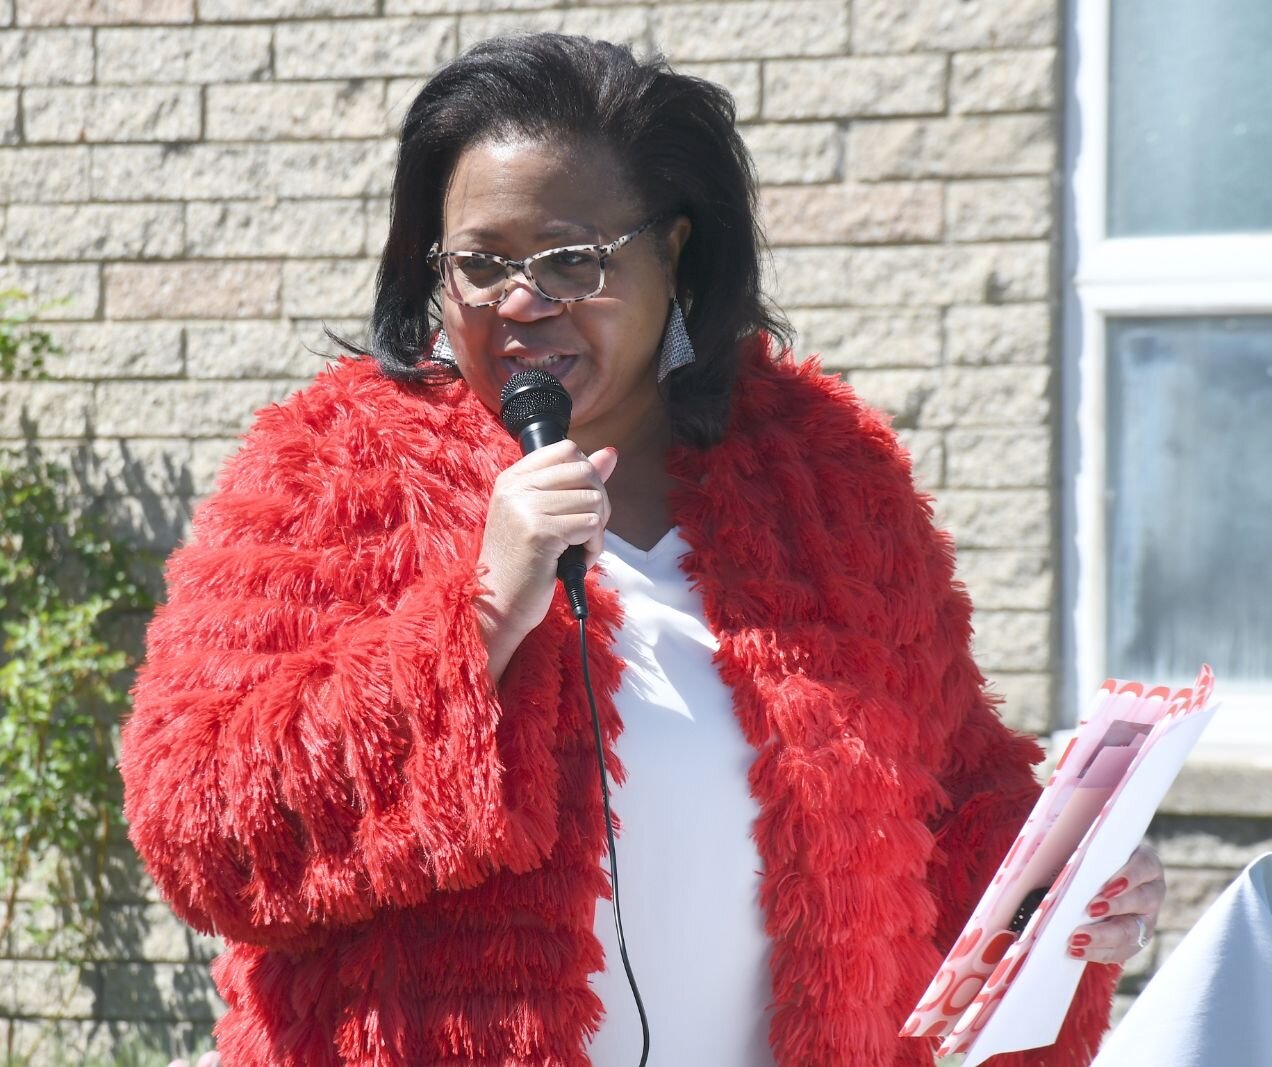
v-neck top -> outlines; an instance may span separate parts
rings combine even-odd
[[[770,985],[767,943],[759,901],[761,864],[751,832],[759,807],[750,794],[747,773],[755,756],[734,715],[730,693],[712,663],[718,644],[704,620],[700,595],[678,565],[688,546],[674,528],[651,549],[643,552],[607,531],[600,561],[602,583],[618,592],[625,617],[614,648],[624,666],[616,707],[625,726],[615,749],[625,774],[620,785],[610,767],[612,808],[622,827],[617,839],[619,885],[627,950],[651,1027],[650,1067],[682,1067],[686,1064],[728,1064],[732,1067],[773,1067],[767,1040]],[[605,1007],[605,1018],[587,1050],[594,1067],[628,1067],[640,1061],[641,1025],[618,951],[612,904],[602,898],[597,905],[593,928],[605,951],[605,969],[590,978]]]

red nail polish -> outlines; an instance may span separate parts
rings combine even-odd
[[[1070,948],[1068,951],[1068,955],[1073,958],[1081,959],[1085,958],[1085,951],[1079,948]]]
[[[1088,907],[1088,913],[1094,917],[1099,917],[1109,912],[1110,906],[1107,902],[1099,901],[1092,904]]]
[[[1072,936],[1070,940],[1070,945],[1074,947],[1082,947],[1090,944],[1092,940],[1091,936],[1079,933]]]
[[[1129,885],[1128,878],[1122,877],[1111,882],[1102,890],[1100,895],[1111,898],[1125,891]]]

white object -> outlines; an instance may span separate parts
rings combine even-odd
[[[966,1053],[965,1067],[974,1067],[995,1054],[1053,1045],[1078,987],[1086,963],[1067,956],[1068,936],[1087,919],[1086,906],[1134,850],[1182,763],[1213,714],[1213,672],[1204,664],[1193,686],[1177,691],[1114,679],[1105,682],[1075,735],[1071,738],[1028,818],[959,936],[902,1029],[903,1036],[943,1038],[937,1055]],[[1045,893],[1026,922],[1021,908],[1041,890]]]
[[[1068,938],[1076,928],[1089,920],[1085,908],[1141,841],[1153,815],[1214,711],[1209,707],[1158,722],[1108,803],[1074,854],[1066,885],[1062,874],[1052,908],[1046,915],[1034,914],[1039,927],[1031,948],[998,1004],[969,1047],[964,1067],[976,1067],[994,1054],[1049,1045],[1055,1041],[1086,964],[1067,956]],[[1032,933],[1027,925],[1022,941]],[[1003,962],[1013,960],[1010,949]],[[1138,1058],[1137,1063],[1157,1062]]]
[[[625,666],[616,705],[625,727],[615,749],[626,773],[623,785],[611,785],[611,804],[623,827],[617,841],[619,887],[627,949],[651,1028],[650,1067],[681,1067],[688,1064],[727,1064],[731,1067],[774,1067],[767,1040],[770,993],[767,940],[758,898],[761,865],[751,832],[759,807],[750,795],[747,773],[755,757],[734,715],[731,695],[711,661],[718,644],[704,621],[700,595],[677,564],[689,547],[674,529],[646,553],[608,533],[600,562],[603,584],[619,592],[625,618],[614,648]],[[596,1067],[638,1063],[641,1046],[640,1022],[618,950],[611,902],[597,901],[594,930],[605,951],[605,969],[590,978],[607,1012],[587,1051]]]
[[[1140,1063],[1168,1067],[1267,1067],[1272,1058],[1272,852],[1252,862],[1200,918],[1137,999],[1118,1027],[1107,1037],[1092,1067],[1117,1067]]]

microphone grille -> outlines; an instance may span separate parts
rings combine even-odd
[[[568,431],[572,408],[572,401],[567,391],[555,377],[542,370],[529,369],[513,375],[501,390],[501,405],[500,418],[506,430],[514,437],[518,437],[525,426],[537,419],[548,417],[558,422],[564,431]]]

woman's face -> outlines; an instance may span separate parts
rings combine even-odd
[[[507,298],[498,306],[471,308],[443,295],[443,323],[465,380],[486,405],[497,412],[501,388],[513,374],[535,365],[558,377],[573,399],[572,438],[605,444],[617,441],[663,407],[657,391],[656,360],[675,284],[675,265],[689,230],[688,220],[680,219],[665,238],[649,230],[618,250],[606,263],[603,292],[589,299],[567,304],[546,300],[516,271]],[[476,144],[461,153],[444,198],[442,251],[483,251],[518,260],[548,249],[574,244],[606,244],[648,221],[612,152],[594,143],[566,145],[536,140]]]

